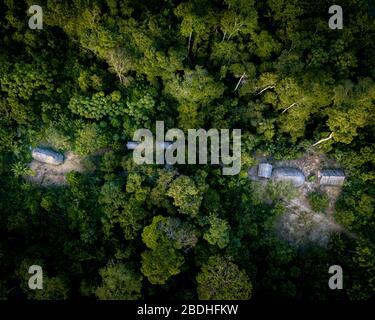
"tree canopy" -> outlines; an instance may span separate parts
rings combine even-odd
[[[333,30],[328,26],[330,2],[325,0],[167,0],[107,0],[37,1],[43,9],[43,29],[30,29],[28,25],[30,1],[0,0],[0,271],[0,299],[153,299],[176,300],[212,299],[319,300],[373,300],[375,289],[374,140],[375,124],[375,22],[373,5],[367,0],[342,0],[344,28]],[[347,176],[336,204],[330,204],[325,193],[313,191],[309,197],[314,214],[323,214],[340,226],[339,231],[329,235],[326,246],[312,243],[302,248],[294,246],[275,230],[281,216],[292,207],[285,204],[299,193],[289,185],[249,180],[248,169],[261,159],[288,160],[302,159],[307,154],[325,157],[344,170]],[[241,171],[237,176],[221,175],[221,165],[136,164],[126,145],[138,129],[155,130],[156,121],[164,121],[165,129],[178,128],[186,135],[188,129],[241,129]],[[31,149],[38,146],[50,147],[69,156],[69,165],[53,169],[55,184],[48,184],[44,171],[31,168]],[[328,290],[329,265],[341,265],[345,275],[344,290]],[[32,291],[27,284],[31,264],[43,267],[45,289]]]

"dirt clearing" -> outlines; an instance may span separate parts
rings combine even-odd
[[[277,161],[272,159],[266,159],[273,164],[273,168],[288,167],[300,169],[304,174],[306,178],[302,186],[297,188],[297,196],[289,200],[284,200],[285,212],[279,219],[276,224],[276,231],[282,239],[295,246],[303,246],[309,243],[313,243],[325,246],[328,244],[331,234],[338,232],[345,232],[342,227],[334,221],[334,212],[335,204],[341,192],[341,187],[335,186],[320,186],[317,176],[319,171],[323,168],[338,168],[338,164],[332,159],[323,154],[309,153],[298,159]],[[329,199],[329,204],[328,209],[323,212],[314,212],[311,208],[308,199],[308,194],[314,191],[321,191],[327,194]]]
[[[24,177],[27,181],[45,186],[56,185],[58,186],[67,184],[66,178],[66,174],[73,171],[80,172],[84,172],[85,169],[82,163],[83,158],[70,152],[66,152],[64,156],[64,163],[60,165],[53,165],[44,163],[34,160],[29,164],[30,169],[32,169],[35,174],[34,176],[30,176]]]

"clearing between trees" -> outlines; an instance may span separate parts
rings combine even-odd
[[[293,189],[297,191],[288,199],[283,199],[286,210],[281,216],[276,223],[276,231],[279,236],[289,243],[295,246],[303,246],[312,242],[323,246],[327,246],[331,234],[338,232],[346,232],[341,225],[337,224],[334,219],[334,212],[335,204],[341,192],[341,186],[324,186],[319,184],[318,173],[322,168],[338,168],[338,164],[333,159],[329,159],[326,155],[322,154],[309,153],[298,159],[277,161],[269,158],[257,157],[260,163],[266,161],[272,163],[274,168],[296,168],[302,171],[306,178],[302,185]],[[314,211],[311,207],[308,197],[313,192],[320,192],[328,196],[328,205],[323,211]],[[257,180],[254,176],[255,172],[254,167],[249,170],[250,179]],[[260,183],[268,183],[269,180],[261,179]]]
[[[85,169],[82,163],[82,157],[71,152],[66,152],[64,155],[64,162],[60,165],[54,165],[41,162],[36,160],[32,160],[29,165],[29,167],[35,174],[34,176],[30,176],[24,177],[27,181],[38,184],[44,186],[49,186],[53,185],[60,186],[67,185],[66,174],[73,171],[80,172],[84,172]]]

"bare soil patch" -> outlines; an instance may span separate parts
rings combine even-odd
[[[80,172],[84,172],[85,169],[82,163],[83,158],[70,152],[66,152],[64,156],[64,163],[60,165],[53,165],[44,163],[34,160],[28,166],[34,171],[35,175],[24,177],[27,181],[45,186],[55,185],[59,186],[67,184],[66,178],[66,174],[73,171]]]
[[[286,204],[286,211],[280,218],[277,223],[277,233],[285,240],[289,243],[296,246],[303,246],[309,243],[314,243],[325,246],[329,243],[330,234],[343,231],[342,227],[326,214],[313,212],[308,206],[305,201],[299,198],[295,198]]]
[[[268,159],[272,163],[274,168],[283,167],[291,167],[300,169],[304,174],[306,179],[302,186],[298,188],[297,196],[290,200],[284,200],[286,211],[278,220],[276,226],[276,231],[284,240],[293,245],[298,246],[303,246],[309,243],[315,243],[323,246],[327,245],[331,234],[337,232],[345,232],[342,227],[334,221],[334,212],[335,204],[341,192],[341,187],[320,186],[317,177],[318,171],[325,167],[334,168],[338,167],[337,163],[323,154],[309,153],[298,159],[279,161]],[[314,212],[310,207],[307,196],[310,192],[320,190],[328,194],[329,200],[329,208],[324,212]],[[252,167],[249,171],[249,175],[252,180],[257,180],[256,175],[256,170]],[[259,159],[264,161],[265,159]]]
[[[337,163],[332,159],[327,158],[327,156],[322,154],[307,154],[303,157],[295,160],[279,161],[274,164],[277,167],[289,166],[298,168],[304,172],[306,179],[304,183],[299,189],[298,196],[286,204],[286,212],[280,219],[278,226],[278,232],[285,240],[292,244],[300,246],[312,242],[323,246],[327,246],[331,234],[337,232],[342,232],[343,228],[334,221],[334,210],[335,204],[341,192],[341,187],[320,186],[317,177],[319,170],[325,167],[333,168],[338,167]],[[324,212],[314,212],[311,208],[307,199],[308,194],[316,190],[320,190],[328,194],[329,200],[329,208]]]

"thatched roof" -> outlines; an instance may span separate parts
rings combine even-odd
[[[275,168],[272,173],[272,179],[275,181],[291,181],[294,186],[298,187],[302,185],[304,183],[305,179],[304,173],[300,170],[296,168],[286,167],[282,168]]]
[[[55,151],[49,149],[39,148],[36,148],[32,149],[32,155],[33,159],[34,159],[41,162],[50,164],[55,165],[59,165],[63,163],[64,161],[64,156],[61,154]]]
[[[320,184],[321,185],[341,186],[344,182],[345,178],[345,175],[343,171],[339,169],[324,169],[319,172]]]
[[[272,165],[267,163],[260,163],[258,166],[258,176],[261,177],[266,178],[270,178],[272,173]]]

